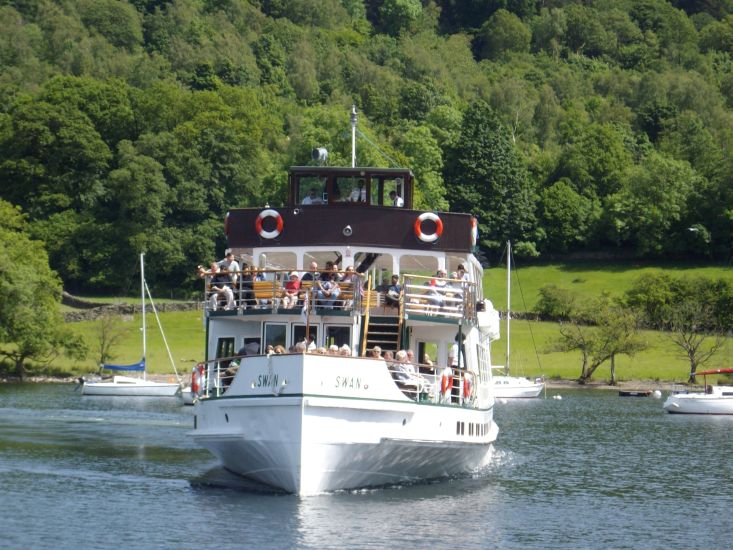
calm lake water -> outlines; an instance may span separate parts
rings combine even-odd
[[[159,400],[82,397],[69,385],[0,385],[0,506],[3,548],[324,548],[399,547],[406,548],[733,548],[733,417],[673,416],[663,412],[661,399],[620,397],[613,392],[569,390],[548,392],[563,395],[563,400],[512,401],[497,405],[496,418],[500,428],[494,463],[480,475],[425,484],[300,498],[271,492],[223,472],[211,455],[195,446],[186,434],[192,425],[192,409]]]

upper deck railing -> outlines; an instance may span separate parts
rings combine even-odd
[[[390,313],[402,313],[406,319],[418,315],[451,320],[476,320],[477,284],[464,280],[406,274],[401,277],[400,285],[401,291],[395,304],[395,297],[386,298],[387,289],[365,291],[365,275],[349,271],[331,271],[338,279],[329,285],[324,281],[323,272],[294,272],[290,270],[244,270],[233,273],[225,272],[218,275],[205,275],[205,293],[204,307],[207,312],[223,311],[273,313],[291,313],[305,309],[312,313],[331,313],[335,311],[363,314],[366,308],[396,306]],[[297,290],[288,289],[288,283],[293,273],[297,274],[300,285]]]

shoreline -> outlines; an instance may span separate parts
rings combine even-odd
[[[611,385],[605,380],[591,381],[583,385],[579,384],[573,379],[545,379],[546,390],[590,389],[599,390],[655,390],[670,391],[673,387],[690,386],[687,382],[660,380],[626,380],[620,381],[615,385]],[[78,383],[79,376],[27,376],[23,383],[74,384]],[[175,375],[148,374],[149,379],[160,382],[176,382]],[[15,377],[3,376],[0,380],[0,384],[17,384],[21,383],[19,378]],[[184,384],[188,381],[187,373],[180,378]],[[690,387],[696,387],[702,385],[693,385]]]

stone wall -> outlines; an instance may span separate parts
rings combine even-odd
[[[65,322],[93,321],[105,315],[132,315],[141,311],[141,305],[117,304],[106,304],[108,305],[96,306],[79,311],[65,312],[64,316]],[[156,304],[156,308],[158,312],[186,311],[201,309],[201,303],[197,302],[188,302],[186,303],[172,303]],[[152,309],[148,306],[146,310],[151,313]]]

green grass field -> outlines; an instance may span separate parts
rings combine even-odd
[[[593,262],[522,267],[521,262],[512,279],[512,311],[530,311],[536,302],[539,288],[550,283],[575,290],[583,297],[593,297],[604,291],[620,296],[642,273],[664,270],[673,274],[733,279],[733,267],[727,266],[616,264]],[[512,325],[512,374],[528,376],[544,375],[549,378],[576,379],[580,373],[580,357],[578,353],[551,352],[552,342],[558,335],[558,324],[513,320]],[[620,355],[616,362],[618,380],[646,380],[685,381],[688,370],[687,362],[667,336],[659,332],[647,331],[642,334],[650,347],[632,358]],[[160,313],[160,315],[178,372],[188,373],[193,365],[203,358],[205,332],[200,311]],[[120,322],[125,336],[116,347],[115,362],[124,363],[138,361],[141,354],[140,317]],[[151,373],[171,373],[172,369],[154,318],[151,314],[148,318],[148,366]],[[502,266],[486,270],[484,282],[486,294],[499,310],[506,308],[506,273]],[[93,351],[81,364],[60,356],[49,369],[50,374],[85,374],[97,369]],[[725,345],[704,368],[719,368],[733,365],[733,339],[728,339]],[[96,322],[81,322],[69,325],[84,336],[90,347],[94,349]],[[502,365],[505,361],[505,327],[502,322],[502,339],[494,343],[492,363]],[[594,380],[609,380],[610,365],[603,364],[594,375]],[[135,304],[136,298],[110,298],[109,302],[122,301]]]
[[[723,278],[733,283],[733,266],[708,266],[696,264],[649,264],[645,263],[588,261],[569,264],[552,264],[523,266],[521,258],[512,269],[512,281],[511,305],[513,311],[532,311],[539,297],[538,290],[547,284],[551,284],[577,292],[582,299],[597,296],[605,291],[615,296],[621,296],[642,274],[664,272],[674,276],[702,276],[713,279]],[[484,292],[498,310],[506,310],[506,270],[503,265],[486,269],[484,273]]]

